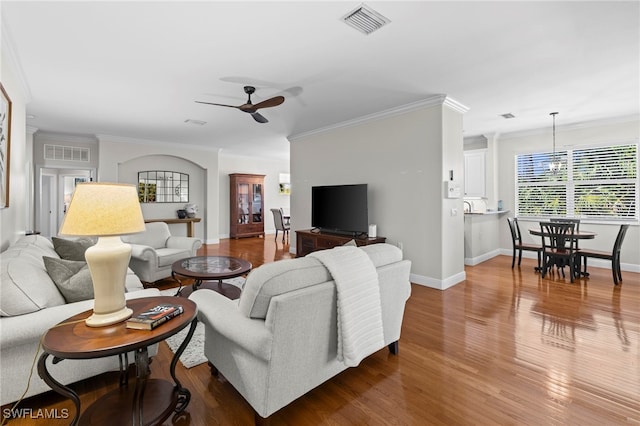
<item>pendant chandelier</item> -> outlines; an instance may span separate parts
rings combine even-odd
[[[555,123],[555,118],[558,112],[553,112],[549,114],[553,117],[553,151],[552,158],[548,165],[550,172],[555,175],[559,173],[562,167],[562,162],[558,157],[556,151],[556,146]]]

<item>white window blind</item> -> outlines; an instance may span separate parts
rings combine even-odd
[[[568,150],[556,152],[555,160],[550,152],[516,155],[516,212],[517,216],[542,217],[558,216],[595,219],[638,221],[639,180],[638,175],[638,144],[626,144]],[[556,175],[550,171],[548,163],[561,160],[563,166]]]

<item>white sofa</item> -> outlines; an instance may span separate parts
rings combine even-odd
[[[146,230],[141,233],[123,236],[121,240],[132,245],[132,251],[130,263],[130,267],[143,283],[147,284],[171,276],[171,267],[174,262],[181,259],[195,256],[198,248],[202,246],[201,239],[193,237],[171,236],[167,223],[161,222],[146,223]]]
[[[23,236],[16,243],[0,254],[0,362],[1,394],[0,405],[12,403],[18,400],[26,388],[34,359],[40,355],[39,344],[42,335],[51,327],[69,317],[93,307],[93,299],[68,303],[48,274],[42,257],[60,258],[50,240],[39,235]],[[47,368],[54,378],[65,385],[105,372],[119,370],[119,362],[117,356],[98,359],[72,361],[66,360],[57,364],[49,363]],[[127,299],[160,295],[158,289],[145,289],[133,272],[129,271],[126,282]],[[25,398],[51,390],[48,386],[38,375],[35,365]],[[150,355],[156,355],[157,345],[149,349]],[[130,363],[135,359],[134,354],[129,354]]]
[[[309,256],[265,264],[253,270],[248,276],[239,300],[231,300],[213,291],[196,291],[189,296],[197,303],[199,311],[198,318],[205,324],[205,354],[212,365],[212,374],[221,373],[249,403],[255,411],[257,423],[348,367],[338,357],[337,287],[329,270],[318,259]],[[383,340],[368,355],[387,346],[392,353],[397,353],[405,304],[411,293],[409,277],[411,262],[402,258],[402,253],[397,247],[387,244],[375,244],[353,249],[364,251],[375,268],[369,275],[377,276],[380,299]]]

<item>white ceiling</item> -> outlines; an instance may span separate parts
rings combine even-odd
[[[1,1],[3,47],[9,46],[23,76],[28,98],[27,113],[35,116],[26,123],[43,131],[87,135],[105,135],[222,148],[224,152],[288,158],[288,137],[444,94],[469,108],[464,117],[465,137],[551,127],[550,111],[559,111],[557,126],[632,116],[640,113],[640,3],[604,1],[466,2],[394,1],[365,3],[392,21],[377,32],[367,36],[342,23],[341,17],[361,4],[353,1],[299,2],[176,2],[19,2]],[[242,87],[248,83],[257,87],[254,103],[281,94],[287,99],[281,106],[260,110],[270,123],[258,124],[248,114],[229,108],[197,104],[195,100],[240,105],[247,99]],[[203,127],[183,123],[186,119],[207,121]],[[499,115],[512,112],[517,118],[506,120]]]

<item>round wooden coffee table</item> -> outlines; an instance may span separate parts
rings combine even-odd
[[[140,330],[127,328],[124,321],[113,325],[101,327],[88,327],[84,320],[92,314],[92,310],[75,315],[48,330],[42,340],[43,353],[38,362],[38,374],[56,392],[71,399],[75,405],[76,413],[70,424],[111,425],[133,424],[158,425],[168,418],[172,412],[181,413],[190,402],[190,392],[180,384],[175,374],[175,367],[180,356],[191,339],[197,324],[197,305],[189,299],[163,296],[127,300],[127,306],[132,309],[134,315],[164,303],[179,304],[183,306],[184,312],[152,330]],[[102,396],[85,410],[80,418],[80,400],[76,392],[55,380],[47,370],[47,358],[53,356],[53,364],[64,360],[101,358],[118,354],[120,358],[120,387]],[[149,379],[149,360],[147,348],[177,333],[191,324],[187,335],[172,359],[170,373],[175,384],[163,379]],[[128,364],[126,356],[128,352],[135,352],[136,376],[135,388],[128,386]]]
[[[203,281],[218,281],[217,288],[213,289],[232,299],[238,298],[241,290],[237,287],[229,284],[225,284],[223,280],[241,276],[251,271],[253,265],[244,259],[227,256],[196,256],[177,261],[172,264],[172,277],[181,285],[175,296],[180,295],[183,287],[181,282],[176,276],[181,276],[194,279],[192,286],[194,292],[197,288],[202,285]]]

